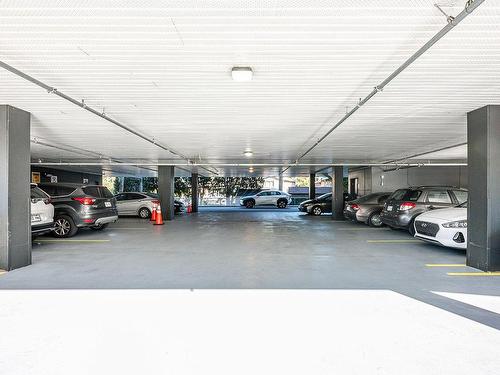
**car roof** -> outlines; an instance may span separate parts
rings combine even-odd
[[[443,189],[441,188],[452,189],[457,190],[468,191],[467,189],[455,186],[447,185],[422,185],[420,186],[411,186],[407,189],[417,190],[415,189]]]

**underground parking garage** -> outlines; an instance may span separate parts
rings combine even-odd
[[[500,147],[500,108],[498,62],[499,4],[490,0],[435,2],[431,1],[286,1],[269,2],[119,1],[112,4],[21,0],[0,4],[0,324],[5,328],[0,339],[0,369],[9,374],[159,373],[240,372],[428,374],[497,373],[500,363],[496,349],[500,343],[500,173],[496,163]]]

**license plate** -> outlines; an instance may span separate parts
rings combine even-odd
[[[34,222],[40,222],[41,220],[41,218],[39,214],[33,214],[35,215],[31,215],[31,220],[32,224]]]
[[[392,211],[393,210],[393,206],[391,205],[389,206],[387,206],[387,211]]]
[[[112,207],[112,206],[111,202],[103,202],[105,203],[105,207]]]

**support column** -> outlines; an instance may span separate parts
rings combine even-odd
[[[198,173],[192,173],[191,177],[192,195],[191,197],[192,211],[194,213],[198,212]]]
[[[281,172],[279,175],[278,186],[279,184],[278,189],[278,190],[283,191],[283,184],[284,180],[283,175]]]
[[[485,271],[500,271],[500,172],[498,164],[500,157],[500,105],[489,105],[468,113],[467,121],[468,139],[468,187],[469,191],[468,206],[468,238],[466,258],[466,265]]]
[[[31,233],[30,210],[30,113],[21,110],[7,105],[0,105],[0,269],[8,271],[31,264]]]
[[[174,216],[174,166],[158,166],[158,190],[163,219],[166,220],[173,220]]]
[[[332,184],[332,220],[344,220],[343,211],[344,205],[344,201],[343,170],[343,166],[335,166],[332,171],[332,175],[333,179]]]
[[[309,178],[309,199],[315,199],[316,195],[315,184],[315,180],[316,176],[315,173],[310,173]]]

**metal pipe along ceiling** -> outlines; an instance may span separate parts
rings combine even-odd
[[[384,166],[407,167],[412,166],[416,167],[431,166],[467,166],[467,163],[433,163],[428,162],[424,163],[337,163],[305,163],[283,164],[261,163],[209,163],[195,164],[194,166],[203,167],[201,166],[212,167],[285,167],[289,168],[294,167],[321,167],[344,166]],[[193,166],[193,164],[187,163],[150,163],[131,163],[125,162],[121,163],[113,162],[102,163],[90,162],[40,162],[42,163],[32,162],[31,165],[53,166],[108,166],[112,165],[131,166],[172,166],[176,167],[185,166]]]
[[[148,137],[110,117],[103,113],[102,113],[95,109],[86,105],[84,101],[80,101],[54,88],[27,74],[0,60],[0,67],[44,89],[48,92],[56,95],[71,103],[84,109],[95,115],[100,117],[109,122],[138,137],[148,142],[185,160],[192,165],[192,161],[184,155],[158,142],[153,138]],[[218,172],[202,167],[204,169],[213,174],[218,174]]]
[[[356,112],[359,108],[365,104],[377,94],[383,90],[386,86],[415,61],[457,25],[462,21],[480,5],[486,0],[468,0],[465,9],[454,18],[452,17],[448,18],[448,23],[426,43],[412,55],[399,67],[377,86],[363,99],[358,102],[354,108],[347,113],[336,123],[321,137],[309,148],[296,159],[297,162],[307,155],[333,132],[338,127]],[[286,172],[285,168],[281,173]]]

